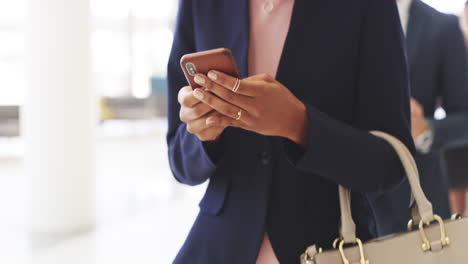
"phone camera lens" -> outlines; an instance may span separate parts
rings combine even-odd
[[[186,68],[189,74],[193,76],[194,74],[195,76],[197,72],[196,71],[195,65],[192,63],[187,63],[186,66]]]

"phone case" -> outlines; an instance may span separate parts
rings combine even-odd
[[[195,53],[187,54],[182,57],[180,63],[185,76],[188,82],[193,89],[201,87],[194,82],[194,77],[197,73],[201,73],[206,75],[210,70],[216,70],[238,78],[240,78],[240,74],[234,57],[232,53],[229,49],[225,48],[219,48],[217,49],[209,50]]]

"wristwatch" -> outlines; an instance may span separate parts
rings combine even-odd
[[[415,143],[417,151],[423,154],[426,154],[430,152],[433,142],[434,139],[433,130],[431,126],[428,126],[430,127],[426,130],[416,138]]]

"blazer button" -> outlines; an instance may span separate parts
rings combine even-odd
[[[260,160],[262,165],[266,165],[270,164],[271,158],[271,157],[267,152],[263,152],[258,156],[260,156]]]

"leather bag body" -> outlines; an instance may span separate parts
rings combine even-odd
[[[414,159],[406,146],[393,136],[379,131],[374,131],[370,133],[387,141],[395,150],[401,160],[409,181],[414,200],[411,210],[412,216],[413,230],[407,232],[384,237],[363,243],[356,236],[356,227],[351,215],[351,192],[340,185],[339,189],[341,216],[340,238],[335,239],[334,249],[323,251],[316,245],[310,246],[301,257],[301,264],[468,264],[468,218],[455,217],[451,220],[444,221],[433,213],[432,205],[427,199],[420,185],[418,171]]]

